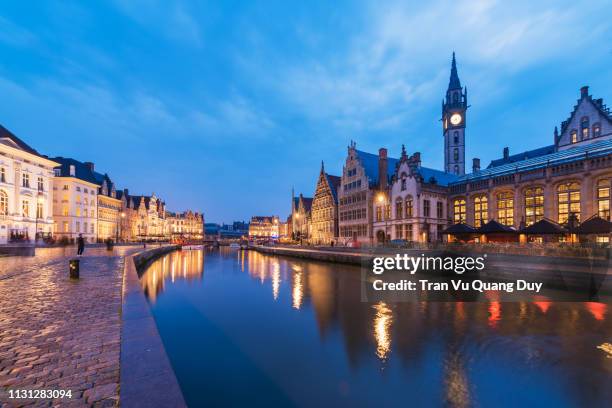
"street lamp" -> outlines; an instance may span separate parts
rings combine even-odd
[[[42,213],[42,206],[44,199],[41,192],[38,192],[36,204],[35,226],[34,246],[36,246],[38,235],[38,223],[39,217],[43,215],[41,214],[39,216],[39,206]]]

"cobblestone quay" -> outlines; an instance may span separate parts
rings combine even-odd
[[[102,248],[87,248],[80,264],[80,280],[70,280],[68,274],[68,261],[75,256],[76,248],[38,249],[36,257],[24,258],[0,258],[0,406],[92,406],[96,407],[117,406],[119,398],[120,350],[122,286],[124,255],[135,250],[125,247],[118,247],[111,253]],[[72,398],[40,400],[10,400],[8,391],[21,389],[54,390],[71,390]]]

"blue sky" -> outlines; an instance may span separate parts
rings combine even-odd
[[[612,35],[608,1],[482,1],[398,2],[364,1],[255,2],[237,1],[186,2],[129,0],[109,2],[5,2],[0,10],[0,122],[42,153],[92,161],[131,193],[161,195],[173,211],[191,208],[204,211],[208,221],[244,220],[255,214],[289,214],[291,187],[311,196],[322,159],[331,174],[340,174],[349,141],[356,140],[358,148],[374,152],[383,145],[395,157],[404,143],[409,153],[421,151],[425,166],[443,168],[440,104],[447,85],[452,51],[456,51],[461,82],[468,87],[467,160],[479,156],[485,165],[508,145],[512,153],[552,143],[552,129],[568,116],[583,85],[590,85],[592,94],[612,104]]]

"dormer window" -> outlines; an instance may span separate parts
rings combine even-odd
[[[596,123],[594,124],[593,125],[593,137],[597,137],[601,136],[601,127],[600,123]]]
[[[570,140],[572,144],[577,143],[578,141],[577,137],[577,133],[574,129],[570,134]]]
[[[582,140],[588,139],[589,137],[589,118],[585,116],[581,120],[581,128]]]
[[[69,175],[73,177],[76,175],[76,169],[74,165],[70,165],[69,168]]]

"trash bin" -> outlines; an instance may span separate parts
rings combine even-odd
[[[106,243],[106,248],[108,251],[112,251],[113,249],[114,244],[112,240],[107,240]]]
[[[69,262],[69,270],[70,278],[73,279],[79,279],[80,261],[81,260],[75,259],[71,259]]]

